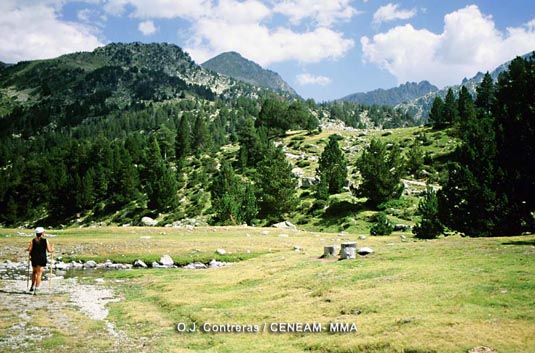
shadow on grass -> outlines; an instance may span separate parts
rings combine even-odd
[[[535,239],[531,240],[527,240],[513,241],[503,242],[502,245],[508,245],[527,246],[535,246]]]
[[[368,209],[364,203],[353,203],[346,200],[342,201],[333,201],[325,211],[321,218],[321,223],[328,226],[342,223],[344,218],[349,216],[353,216],[357,213]]]

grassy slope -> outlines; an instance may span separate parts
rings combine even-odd
[[[268,235],[261,235],[262,228],[201,228],[191,232],[169,229],[115,228],[57,231],[58,237],[52,239],[59,252],[115,258],[122,254],[187,255],[194,249],[211,254],[217,248],[225,248],[228,252],[239,253],[249,250],[263,255],[221,269],[196,271],[178,270],[141,270],[108,272],[108,280],[128,280],[117,285],[125,300],[111,305],[111,318],[119,327],[133,336],[150,338],[148,349],[152,352],[296,352],[308,351],[329,352],[465,352],[478,345],[490,346],[500,352],[527,352],[535,350],[535,298],[535,236],[503,238],[467,239],[457,237],[428,241],[401,242],[398,236],[369,238],[365,240],[357,240],[357,234],[349,234],[343,237],[333,234],[271,230]],[[259,325],[275,322],[319,322],[325,325],[333,321],[355,323],[359,330],[358,334],[309,333],[305,334],[208,334],[204,333],[178,334],[173,327],[180,322]],[[356,239],[360,246],[371,246],[375,251],[374,255],[349,261],[319,260],[324,245]],[[0,237],[0,246],[23,247],[28,238]],[[300,245],[305,251],[293,252],[293,245]],[[11,234],[15,231],[3,230],[0,234]],[[283,232],[289,237],[279,237]]]
[[[309,177],[315,176],[318,163],[310,159],[315,157],[319,159],[330,135],[338,134],[344,138],[338,143],[345,153],[349,169],[348,179],[354,180],[354,166],[363,151],[373,138],[377,138],[387,144],[398,144],[401,148],[402,154],[406,156],[413,144],[420,144],[430,163],[424,165],[424,169],[432,173],[431,178],[417,179],[411,176],[405,177],[411,182],[416,182],[410,186],[412,191],[425,189],[424,183],[430,181],[435,184],[439,177],[437,167],[442,168],[444,163],[443,159],[455,149],[457,142],[455,138],[450,137],[451,131],[447,130],[438,131],[425,127],[410,127],[390,130],[386,132],[382,130],[370,130],[365,135],[360,131],[334,131],[326,130],[317,135],[307,136],[305,132],[290,132],[283,142],[287,147],[286,152],[298,156],[304,156],[306,160],[288,159],[293,166],[301,168],[304,176]],[[370,218],[375,212],[366,208],[364,199],[357,199],[347,192],[331,196],[326,208],[315,212],[309,210],[314,201],[314,188],[300,190],[300,208],[292,220],[304,229],[334,232],[342,231],[367,233],[371,227]],[[390,220],[395,223],[404,223],[412,226],[418,219],[416,212],[419,198],[412,195],[403,194],[402,198],[403,204],[396,209],[388,210]]]

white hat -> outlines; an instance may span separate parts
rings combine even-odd
[[[37,234],[41,234],[45,232],[45,229],[42,227],[38,227],[35,229],[35,233]]]

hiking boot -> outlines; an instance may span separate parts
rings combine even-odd
[[[32,286],[29,290],[29,292],[33,292],[34,291],[34,287]]]
[[[36,295],[38,291],[38,288],[34,288],[33,293],[33,295]]]

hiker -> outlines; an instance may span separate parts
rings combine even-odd
[[[47,251],[53,254],[54,249],[50,242],[46,241],[48,240],[44,238],[45,231],[43,227],[37,227],[35,230],[36,236],[30,243],[28,249],[33,269],[31,278],[32,280],[32,284],[30,290],[34,295],[37,294],[38,288],[40,287],[42,274],[45,267],[47,263]]]

